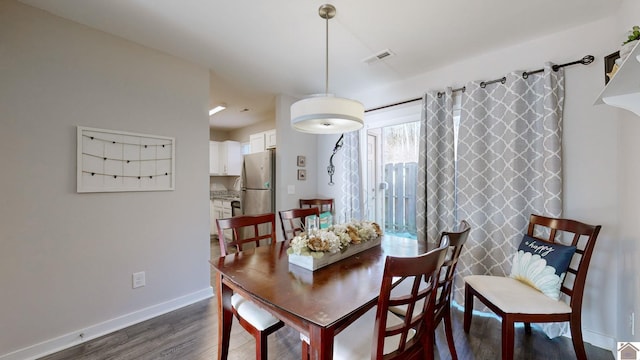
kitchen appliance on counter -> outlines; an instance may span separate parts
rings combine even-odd
[[[248,215],[252,215],[275,212],[275,150],[271,150],[244,155],[244,160],[242,172],[242,177],[241,206],[243,214]]]

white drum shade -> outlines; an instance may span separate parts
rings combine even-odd
[[[336,97],[329,94],[308,98],[298,101],[291,106],[291,126],[297,131],[306,133],[321,134],[332,134],[348,132],[358,130],[362,128],[364,124],[364,108],[363,104],[357,101],[349,99]]]

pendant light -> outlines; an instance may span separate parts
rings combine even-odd
[[[319,134],[333,134],[353,131],[362,128],[364,123],[364,108],[363,104],[357,101],[349,99],[337,97],[328,93],[329,61],[328,60],[328,26],[329,20],[335,16],[336,10],[334,6],[329,4],[320,6],[319,11],[320,17],[326,20],[326,42],[325,93],[312,96],[296,102],[291,106],[291,125],[295,130],[306,133]]]

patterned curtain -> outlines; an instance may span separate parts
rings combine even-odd
[[[531,213],[555,217],[561,216],[562,206],[561,142],[562,116],[564,97],[564,77],[562,69],[555,73],[547,63],[542,74],[530,75],[526,80],[518,73],[508,74],[504,84],[488,84],[485,89],[479,82],[468,83],[463,97],[459,131],[457,185],[458,219],[467,219],[472,229],[458,266],[458,275],[483,274],[503,276],[509,275],[513,256],[525,230]],[[462,305],[464,282],[458,279],[454,298]]]
[[[336,214],[337,220],[344,223],[354,220],[363,220],[361,209],[363,208],[362,201],[361,167],[360,154],[360,135],[358,131],[353,131],[344,134],[342,150],[342,168],[340,172],[342,185],[340,203],[341,214]]]
[[[424,96],[419,145],[418,174],[416,199],[417,213],[416,218],[418,241],[426,241],[431,245],[435,245],[442,231],[453,229],[455,222],[455,191],[453,100],[451,88],[447,88],[444,93],[430,92]]]

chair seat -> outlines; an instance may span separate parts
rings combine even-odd
[[[333,358],[336,360],[344,360],[371,359],[373,335],[372,327],[375,323],[377,307],[374,307],[347,327],[334,338],[334,354]],[[399,345],[400,335],[385,338],[384,353],[386,354],[397,349]],[[390,312],[387,317],[387,327],[402,324],[402,320]],[[415,331],[411,331],[409,339],[415,335]]]
[[[278,323],[278,319],[274,317],[268,312],[262,309],[250,301],[245,299],[241,295],[234,293],[231,298],[232,306],[235,308],[239,315],[253,326],[260,331],[262,331]]]
[[[571,313],[571,309],[569,305],[560,300],[555,300],[535,289],[515,279],[507,277],[479,275],[472,275],[464,278],[465,282],[484,297],[491,303],[506,313],[527,314],[558,314]]]

